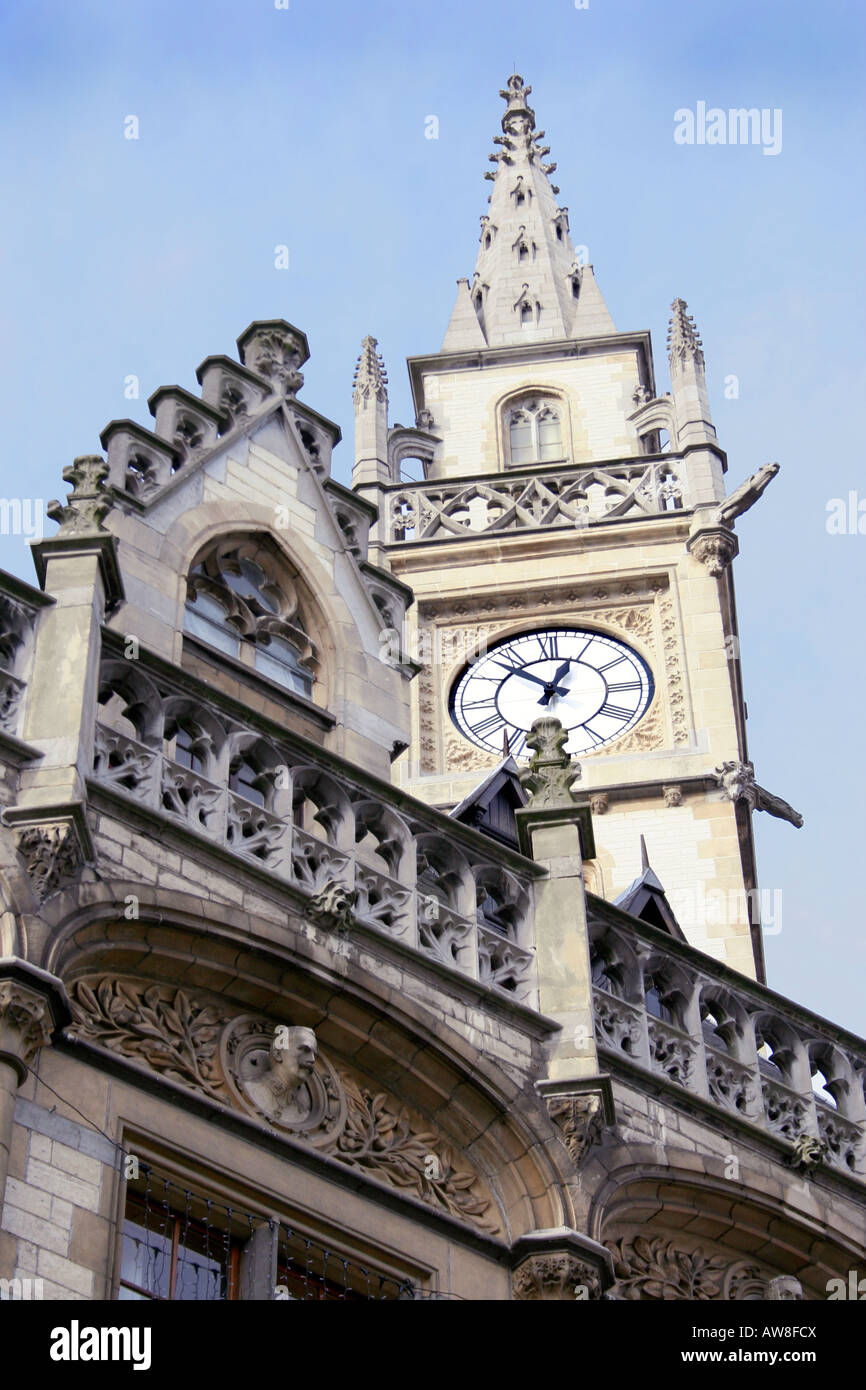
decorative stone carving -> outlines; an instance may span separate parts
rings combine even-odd
[[[791,1158],[791,1166],[801,1171],[812,1171],[821,1165],[827,1156],[828,1146],[823,1140],[815,1136],[807,1134],[800,1134],[793,1140],[794,1146],[794,1152]]]
[[[720,786],[731,801],[745,800],[752,811],[765,811],[777,818],[786,820],[800,829],[804,823],[803,817],[786,802],[767,791],[755,782],[754,765],[750,762],[740,762],[728,759],[715,769],[715,776]]]
[[[558,474],[496,478],[489,475],[451,483],[432,480],[409,484],[391,496],[388,517],[389,538],[394,541],[474,537],[505,532],[582,526],[628,515],[655,515],[667,512],[671,501],[681,506],[682,487],[670,463],[637,463],[574,469]],[[363,369],[363,353],[356,380],[356,398],[362,390],[362,400],[382,389],[372,366]],[[522,293],[513,307],[530,304],[534,313],[542,307]]]
[[[84,863],[84,859],[76,830],[72,822],[47,822],[40,825],[29,826],[19,831],[17,843],[18,851],[25,860],[27,873],[40,904],[67,883],[76,877]]]
[[[109,467],[101,456],[79,456],[63,470],[63,480],[73,486],[65,505],[56,500],[49,501],[46,509],[48,516],[59,523],[58,537],[98,534],[104,534],[106,530],[101,523],[112,508],[106,489]]]
[[[679,785],[662,786],[664,804],[666,808],[674,808],[682,806],[684,801],[682,789]]]
[[[290,398],[296,395],[303,385],[304,378],[299,369],[309,354],[304,335],[282,321],[263,321],[252,326],[238,343],[243,343],[242,358],[244,365],[270,381],[275,390]]]
[[[671,305],[672,315],[669,324],[667,346],[672,370],[678,367],[681,363],[690,358],[703,368],[704,362],[701,339],[697,332],[694,319],[687,311],[687,302],[680,298],[676,298]]]
[[[597,793],[590,796],[590,810],[593,815],[601,815],[606,814],[609,808],[609,797],[607,793]]]
[[[76,1033],[124,1057],[143,1063],[159,1074],[188,1086],[214,1099],[224,1101],[229,1097],[218,1060],[218,1035],[226,1015],[213,1006],[200,1004],[184,991],[161,985],[155,985],[105,976],[96,981],[79,980],[69,993]]]
[[[628,1300],[650,1299],[668,1301],[722,1301],[739,1299],[760,1274],[758,1268],[743,1261],[732,1262],[723,1254],[707,1256],[699,1249],[693,1251],[683,1250],[664,1235],[649,1237],[638,1236],[617,1241],[610,1246],[617,1281],[613,1291],[616,1297]]]
[[[358,890],[349,889],[344,882],[331,878],[309,898],[306,908],[307,917],[328,929],[347,933],[354,924],[353,909],[358,899]]]
[[[576,798],[571,786],[582,776],[580,766],[564,751],[568,735],[560,720],[552,716],[544,716],[533,723],[531,731],[526,740],[526,746],[534,750],[528,770],[520,773],[520,781],[530,792],[529,806],[533,809],[569,807],[575,804]]]
[[[519,1265],[512,1275],[512,1290],[514,1298],[521,1301],[572,1300],[588,1298],[594,1300],[601,1296],[601,1280],[597,1269],[569,1252],[531,1255]]]
[[[802,1285],[795,1277],[787,1275],[773,1277],[768,1283],[766,1296],[768,1301],[804,1301],[804,1296]]]
[[[549,1115],[562,1133],[563,1140],[575,1164],[579,1166],[586,1154],[594,1143],[599,1142],[603,1134],[605,1120],[603,1100],[601,1094],[591,1093],[561,1095],[549,1094],[545,1097]]]
[[[714,511],[713,520],[716,526],[731,527],[736,518],[753,506],[779,471],[780,465],[776,462],[763,465],[720,504]]]
[[[278,1129],[301,1137],[318,1147],[328,1146],[345,1124],[345,1099],[337,1075],[329,1062],[319,1055],[316,1034],[309,1028],[280,1025],[273,1029],[266,1018],[242,1016],[231,1021],[222,1032],[219,1052],[221,1067],[234,1097],[243,1106]]]
[[[368,334],[362,341],[362,348],[356,367],[353,380],[353,400],[356,408],[372,400],[387,404],[388,398],[387,389],[388,379],[382,355],[377,352],[378,341]]]
[[[475,1225],[492,1233],[500,1229],[491,1198],[481,1194],[478,1178],[437,1135],[412,1121],[406,1108],[396,1104],[384,1093],[372,1093],[344,1074],[341,1078],[346,1092],[348,1110],[346,1128],[338,1140],[334,1156],[350,1165],[364,1168],[453,1216],[471,1221]]]
[[[173,987],[106,976],[92,981],[78,980],[72,992],[74,1033],[186,1086],[213,1101],[238,1108],[328,1154],[485,1231],[496,1234],[501,1229],[492,1197],[480,1177],[421,1119],[384,1092],[372,1092],[347,1072],[339,1071],[319,1051],[313,1030],[273,1024],[265,1018],[243,1015],[230,1018],[219,1005],[204,1003]]]
[[[424,663],[418,678],[419,704],[419,737],[421,771],[475,771],[495,767],[498,759],[483,752],[451,729],[439,674],[444,666],[450,667],[495,641],[519,612],[529,625],[535,617],[548,623],[552,607],[568,608],[569,621],[601,622],[646,645],[649,659],[664,664],[664,687],[675,745],[689,744],[690,734],[680,649],[679,622],[664,577],[654,576],[599,588],[594,581],[576,582],[537,596],[505,591],[497,594],[469,595],[442,603],[422,603],[419,614],[418,651]],[[671,740],[660,694],[634,729],[592,755],[597,758],[664,747]],[[604,599],[628,599],[605,607]]]
[[[708,574],[712,577],[718,577],[738,554],[738,542],[731,531],[721,528],[706,528],[696,532],[687,542],[686,547],[689,553],[706,567]]]
[[[51,1011],[44,995],[14,979],[0,979],[0,1058],[8,1062],[18,1071],[20,1080],[24,1079],[27,1068],[40,1048],[49,1042],[53,1029]]]

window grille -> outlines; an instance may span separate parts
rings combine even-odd
[[[232,1301],[246,1298],[297,1301],[333,1301],[406,1300],[418,1297],[415,1285],[364,1265],[273,1218],[225,1205],[141,1164],[139,1178],[128,1183],[123,1231],[118,1300],[163,1301]]]

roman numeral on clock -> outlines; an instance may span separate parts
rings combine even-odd
[[[635,711],[614,705],[609,702],[606,702],[597,712],[596,717],[603,715],[623,721],[630,719]]]
[[[505,726],[505,720],[497,713],[477,723],[472,723],[470,726],[474,734],[482,738],[486,738]]]
[[[641,690],[641,685],[640,681],[627,682],[608,685],[608,693],[612,691],[615,692],[637,690]]]
[[[541,654],[541,659],[559,659],[560,654],[558,644],[559,635],[555,633],[540,634],[535,635]]]

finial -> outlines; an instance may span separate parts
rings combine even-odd
[[[254,321],[237,341],[242,363],[271,383],[273,390],[293,398],[303,385],[304,378],[300,368],[309,358],[309,348],[306,335],[285,320]]]
[[[704,359],[701,340],[697,332],[693,317],[687,313],[687,303],[678,297],[671,305],[672,313],[668,334],[668,350],[671,363],[677,358],[683,361],[690,356],[703,367]]]
[[[642,833],[640,837],[641,857],[641,867],[644,872],[649,869],[649,862],[647,848],[645,838]]]
[[[107,533],[102,521],[111,509],[111,503],[106,490],[108,467],[102,456],[78,456],[72,464],[63,469],[63,480],[72,485],[72,491],[64,505],[55,499],[49,502],[46,509],[48,516],[60,524],[58,535],[64,537]]]
[[[530,805],[533,809],[562,807],[566,808],[575,804],[576,798],[571,785],[582,777],[580,766],[564,751],[569,735],[560,720],[552,716],[543,716],[535,721],[526,740],[526,746],[535,750],[528,769],[520,774],[520,781],[530,792]]]
[[[365,403],[372,397],[380,403],[388,403],[387,389],[388,379],[382,356],[377,351],[377,340],[369,335],[364,338],[353,378],[354,400],[356,406]]]
[[[515,71],[508,79],[506,89],[501,89],[499,94],[508,104],[501,123],[503,132],[507,135],[523,135],[535,130],[535,112],[529,105],[527,100],[532,90]]]

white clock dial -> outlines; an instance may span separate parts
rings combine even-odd
[[[554,715],[570,733],[566,748],[570,754],[585,754],[606,745],[632,728],[647,710],[653,695],[653,678],[644,660],[623,642],[595,632],[571,628],[546,628],[508,638],[487,650],[465,669],[451,690],[451,717],[461,733],[487,752],[501,752],[506,735],[512,756],[529,757],[525,741],[534,721],[546,714]]]

